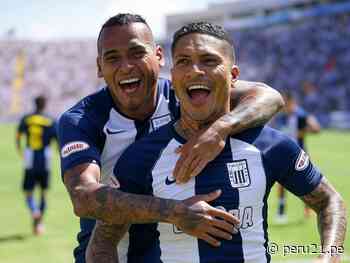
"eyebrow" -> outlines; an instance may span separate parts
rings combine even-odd
[[[111,54],[116,54],[120,53],[116,50],[109,50],[103,53],[103,57],[106,57]]]
[[[187,58],[191,56],[183,54],[180,53],[180,54],[174,56],[174,59],[181,58]]]

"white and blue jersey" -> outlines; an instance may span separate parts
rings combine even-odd
[[[110,93],[107,87],[83,99],[60,117],[59,122],[58,134],[61,153],[61,167],[62,175],[69,169],[79,164],[90,162],[96,162],[101,168],[101,181],[106,182],[113,172],[113,168],[116,162],[126,148],[131,144],[145,135],[157,129],[161,126],[178,117],[179,111],[176,99],[169,80],[159,79],[157,86],[157,105],[155,111],[151,117],[143,122],[133,120],[125,116],[115,107]],[[90,219],[81,219],[80,223],[81,227],[81,231],[78,236],[79,247],[74,251],[76,262],[82,263],[85,262],[85,252],[95,221]]]
[[[119,182],[122,191],[140,194],[152,195],[157,197],[181,200],[188,198],[196,194],[204,194],[218,189],[222,189],[222,195],[210,204],[219,207],[239,217],[240,221],[239,233],[233,236],[231,241],[224,240],[219,248],[212,247],[205,242],[183,233],[173,225],[164,223],[141,225],[132,225],[129,230],[128,263],[150,262],[155,263],[215,263],[252,262],[257,263],[270,261],[270,256],[267,252],[268,237],[267,230],[267,199],[273,184],[277,181],[299,197],[312,192],[320,182],[322,177],[316,168],[312,165],[304,151],[292,140],[280,132],[268,127],[262,127],[251,129],[233,137],[228,138],[224,149],[217,158],[210,162],[199,176],[191,179],[187,184],[177,185],[172,175],[178,156],[174,151],[180,146],[185,143],[184,139],[177,134],[172,122],[130,146],[119,159],[114,169],[114,174]]]

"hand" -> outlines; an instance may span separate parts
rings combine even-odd
[[[208,194],[202,195],[197,195],[183,201],[182,204],[186,206],[185,212],[181,212],[177,214],[178,218],[175,223],[176,226],[184,232],[188,234],[201,239],[216,247],[221,245],[219,239],[232,240],[232,233],[237,233],[240,222],[238,218],[227,212],[213,207],[207,203],[217,198],[221,195],[221,191],[217,190]]]
[[[199,136],[194,136],[185,144],[180,148],[176,149],[176,153],[180,154],[180,157],[177,162],[174,171],[174,176],[177,183],[185,183],[191,179],[189,178],[196,176],[204,169],[207,164],[218,156],[220,152],[224,149],[226,141],[227,136],[223,136],[218,133],[214,127],[209,127],[209,128],[199,133]]]

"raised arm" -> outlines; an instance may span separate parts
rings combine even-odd
[[[231,91],[231,107],[232,111],[218,119],[215,123],[199,134],[194,135],[192,139],[187,142],[178,152],[180,155],[173,174],[179,183],[187,182],[191,177],[198,175],[210,161],[214,159],[221,152],[224,147],[227,136],[238,133],[246,129],[262,125],[269,121],[284,105],[283,97],[274,89],[263,83],[243,81],[237,80],[234,85]]]
[[[75,214],[80,217],[98,219],[110,224],[122,224],[142,223],[165,222],[174,224],[188,234],[202,239],[213,245],[218,245],[218,241],[208,234],[211,234],[216,237],[230,239],[231,235],[226,234],[234,232],[234,225],[239,223],[238,219],[230,214],[210,206],[206,203],[216,199],[221,193],[217,191],[204,195],[198,195],[183,201],[164,199],[149,196],[125,193],[112,186],[99,183],[100,175],[100,169],[98,165],[93,163],[85,163],[68,170],[64,175],[64,183],[70,195],[74,208]],[[216,217],[223,219],[219,221]]]
[[[343,253],[343,244],[345,237],[347,221],[346,216],[346,209],[345,204],[340,195],[324,177],[320,184],[310,193],[300,198],[317,213],[318,227],[320,235],[322,250],[323,254],[320,255],[318,262],[340,262],[340,253]]]

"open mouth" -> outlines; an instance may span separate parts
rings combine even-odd
[[[139,78],[128,78],[130,79],[125,79],[118,82],[120,83],[118,83],[121,89],[126,93],[132,93],[136,91],[141,85],[141,79]]]
[[[197,105],[205,103],[211,92],[211,90],[208,86],[204,85],[192,85],[187,88],[187,93],[188,95],[191,99],[192,103]]]

